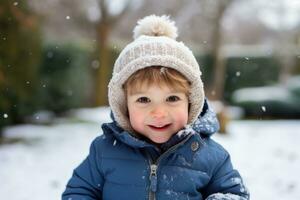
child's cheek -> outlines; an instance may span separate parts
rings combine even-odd
[[[130,121],[131,125],[134,129],[138,129],[141,128],[141,127],[143,123],[144,116],[143,112],[140,112],[134,109],[130,112]]]
[[[175,115],[177,123],[183,126],[185,126],[187,124],[188,120],[188,111],[184,109],[176,113],[176,115]]]

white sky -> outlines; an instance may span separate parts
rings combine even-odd
[[[277,29],[283,28],[284,29],[294,28],[296,26],[300,24],[300,0],[273,0],[271,1],[267,0],[259,1],[259,2],[263,7],[259,15],[260,18],[264,23],[272,28]]]
[[[269,27],[276,30],[281,29],[291,29],[296,27],[300,25],[300,0],[237,0],[237,2],[232,8],[229,12],[233,12],[232,15],[229,13],[227,13],[231,16],[244,18],[248,20],[259,20]]]

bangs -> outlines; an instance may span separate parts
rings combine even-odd
[[[149,87],[155,84],[159,86],[159,87],[166,86],[170,88],[172,90],[182,92],[186,94],[188,97],[190,88],[190,83],[182,74],[175,70],[171,68],[164,67],[158,66],[152,66],[154,67],[149,67],[139,70],[130,76],[123,86],[125,90],[128,94],[132,94],[139,91],[143,88],[145,87]]]

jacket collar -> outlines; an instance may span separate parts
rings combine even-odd
[[[192,124],[187,126],[176,134],[175,134],[165,143],[161,146],[162,150],[162,151],[166,151],[167,149],[183,140],[189,135],[191,134],[200,135],[199,139],[202,140],[199,142],[203,143],[202,138],[209,137],[215,133],[219,130],[219,123],[215,113],[212,109],[207,100],[206,98],[204,104],[203,109],[197,120]]]

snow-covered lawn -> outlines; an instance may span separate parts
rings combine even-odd
[[[21,142],[17,142],[9,144],[0,145],[0,193],[1,199],[18,200],[39,200],[37,199],[50,200],[59,199],[67,181],[71,175],[73,168],[77,166],[80,162],[87,155],[90,143],[97,135],[101,134],[101,123],[109,120],[109,112],[107,108],[101,108],[97,109],[85,109],[74,113],[74,115],[90,122],[72,123],[62,122],[55,125],[48,126],[30,125],[24,125],[9,127],[5,130],[5,137],[10,140],[21,138]],[[256,200],[282,199],[287,200],[300,199],[300,121],[233,121],[228,125],[229,134],[225,136],[219,134],[213,135],[214,139],[220,143],[231,153],[233,164],[241,173],[251,194],[251,199]]]

